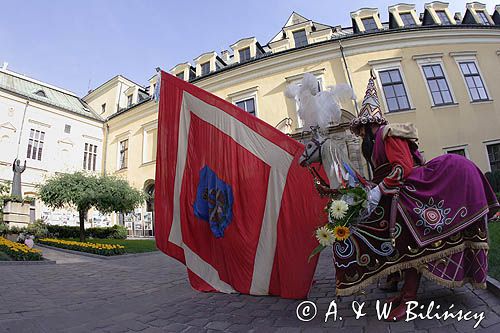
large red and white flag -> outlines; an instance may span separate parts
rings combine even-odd
[[[308,263],[308,257],[317,244],[314,233],[317,226],[324,224],[320,216],[325,203],[315,192],[312,180],[306,169],[299,166],[298,160],[303,150],[303,145],[234,105],[162,71],[160,88],[155,196],[155,234],[158,248],[186,265],[192,287],[202,291],[237,292],[256,295],[277,295],[288,298],[303,298],[308,294],[317,262],[317,256]]]

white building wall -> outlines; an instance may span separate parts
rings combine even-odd
[[[103,124],[99,121],[75,114],[75,113],[33,101],[28,104],[24,121],[24,125],[21,134],[21,126],[27,99],[0,89],[0,181],[12,181],[12,163],[18,154],[22,164],[26,159],[27,167],[22,176],[22,187],[23,195],[33,196],[36,191],[36,186],[41,183],[47,178],[58,172],[66,172],[83,171],[83,163],[85,143],[97,145],[96,173],[101,172],[101,163],[103,144]],[[43,205],[40,200],[36,200],[35,214],[36,220],[43,216],[49,216],[49,223],[62,222],[66,217],[74,223],[74,212],[70,210],[58,210],[56,214]],[[27,152],[29,137],[31,129],[39,130],[45,132],[41,161],[27,158]],[[65,125],[71,125],[71,133],[65,133]],[[20,146],[18,143],[20,134],[21,138]]]

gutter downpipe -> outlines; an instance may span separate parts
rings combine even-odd
[[[107,145],[109,133],[109,126],[107,122],[105,123],[104,140],[104,147],[103,152],[104,150],[103,163],[103,175],[106,175],[106,169],[107,157],[108,147]]]

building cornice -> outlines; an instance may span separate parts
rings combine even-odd
[[[149,100],[144,103],[140,105],[140,107],[131,108],[125,112],[118,114],[112,118],[108,119],[107,123],[110,127],[111,131],[113,127],[117,128],[121,128],[129,124],[148,117],[153,114],[158,112],[158,105],[154,100]]]

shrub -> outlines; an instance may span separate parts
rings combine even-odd
[[[116,239],[126,239],[128,234],[128,230],[123,226],[119,225],[114,225],[112,228],[114,231],[111,238]]]
[[[5,223],[1,222],[0,223],[0,236],[6,235],[7,234],[9,229],[8,230],[8,226]]]
[[[46,237],[48,236],[48,232],[47,225],[41,220],[36,220],[34,223],[30,224],[26,227],[25,233],[35,236],[35,238],[41,238]]]
[[[13,226],[9,228],[7,232],[9,234],[20,234],[24,232],[25,232],[25,228],[17,227],[18,226]]]

